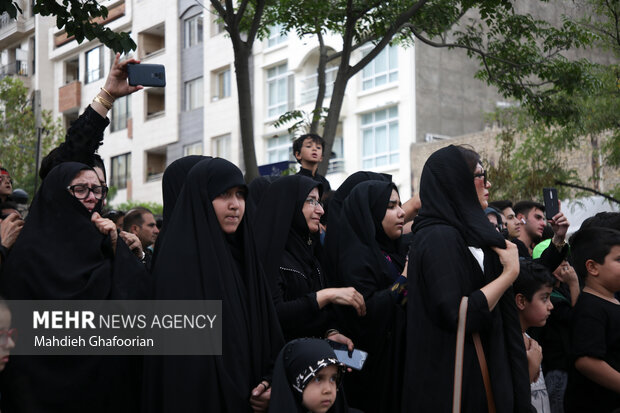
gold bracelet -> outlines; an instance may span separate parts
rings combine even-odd
[[[112,100],[115,100],[115,97],[111,95],[112,94],[103,87],[101,87],[100,90],[101,90],[107,94]]]
[[[100,104],[105,108],[108,110],[111,110],[113,105],[112,104],[112,103],[108,101],[101,97],[102,96],[97,95],[93,100],[93,103],[96,102]]]

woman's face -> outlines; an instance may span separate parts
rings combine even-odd
[[[479,202],[483,210],[484,209],[488,208],[489,189],[491,185],[490,181],[486,180],[485,176],[481,176],[485,171],[480,163],[478,163],[474,172],[474,182]]]
[[[11,318],[11,314],[9,310],[4,306],[0,306],[0,371],[3,371],[6,365],[9,360],[10,351],[15,347],[15,343],[12,338],[10,334]]]
[[[319,202],[319,191],[315,186],[310,192],[302,207],[302,212],[306,220],[308,228],[311,233],[315,233],[319,231],[320,225],[320,219],[324,212],[322,206]]]
[[[96,173],[92,170],[82,170],[76,175],[69,185],[71,187],[75,185],[84,185],[91,189],[100,186],[100,181]],[[95,196],[92,190],[88,191],[88,195],[83,199],[77,199],[89,210],[87,211],[92,212],[96,205],[98,201]],[[75,198],[75,194],[69,190],[69,191]]]
[[[398,239],[402,234],[403,230],[405,213],[401,206],[399,195],[397,191],[393,189],[388,203],[385,215],[382,221],[382,226],[384,231],[389,238],[393,240]]]
[[[225,192],[217,196],[212,202],[214,210],[222,231],[227,234],[231,234],[235,233],[243,217],[245,209],[245,193],[244,188],[237,186],[229,189]]]

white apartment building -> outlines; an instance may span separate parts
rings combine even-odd
[[[192,0],[105,0],[103,4],[110,10],[105,24],[113,30],[130,32],[139,47],[131,54],[143,62],[165,64],[167,87],[148,88],[116,101],[109,115],[111,123],[99,152],[106,162],[109,185],[119,188],[113,204],[129,200],[161,202],[161,177],[167,165],[185,155],[200,154],[224,157],[244,169],[239,127],[232,44],[213,12]],[[410,148],[413,143],[482,130],[482,112],[495,104],[487,88],[473,78],[474,64],[455,55],[417,45],[409,48],[388,47],[348,83],[327,179],[335,190],[349,174],[359,170],[369,170],[391,174],[405,200],[411,195],[412,170]],[[56,27],[53,18],[35,17],[33,23],[21,24],[23,35],[3,34],[4,23],[0,20],[0,41],[3,63],[8,69],[27,59],[40,67],[31,81],[32,87],[41,89],[43,106],[63,118],[66,127],[84,110],[105,83],[114,54],[97,40],[78,43]],[[289,160],[294,164],[291,139],[286,127],[276,128],[272,125],[279,115],[293,109],[312,110],[317,89],[318,42],[311,37],[300,39],[293,34],[285,36],[275,27],[270,38],[255,42],[252,60],[255,144],[258,166]],[[341,42],[337,36],[326,36],[326,45],[338,52]],[[354,53],[352,64],[360,59],[368,49],[361,48]],[[328,82],[335,79],[336,67],[335,63],[327,71]],[[329,104],[330,82],[324,107]],[[7,46],[23,50],[11,52]]]
[[[109,116],[111,123],[99,152],[106,162],[109,184],[120,189],[112,203],[134,200],[161,202],[161,178],[165,167],[179,157],[190,154],[200,154],[224,157],[243,168],[232,47],[229,39],[211,12],[188,0],[174,2],[159,0],[109,0],[103,3],[110,9],[106,24],[113,30],[130,32],[139,48],[132,54],[144,63],[156,63],[166,65],[166,88],[149,88],[117,101]],[[405,199],[409,195],[409,148],[415,137],[415,86],[413,49],[388,48],[368,67],[349,82],[334,150],[335,156],[327,176],[335,189],[350,173],[366,169],[392,174]],[[294,159],[291,148],[292,138],[284,127],[277,129],[272,125],[280,114],[295,108],[311,112],[316,94],[316,65],[318,57],[318,43],[312,38],[299,39],[294,36],[283,36],[275,29],[270,38],[255,43],[253,62],[253,90],[256,156],[259,165]],[[83,111],[104,83],[113,59],[113,53],[97,41],[84,41],[81,45],[54,26],[53,19],[41,19],[36,34],[47,38],[47,59],[50,63],[49,79],[42,88],[52,92],[44,107],[63,117],[66,127]],[[338,51],[339,39],[330,36],[326,44]],[[335,79],[335,69],[329,69],[328,78]]]

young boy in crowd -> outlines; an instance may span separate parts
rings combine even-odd
[[[515,295],[515,299],[526,348],[532,393],[531,400],[538,413],[546,413],[550,412],[549,400],[541,366],[542,358],[542,350],[538,343],[527,334],[526,330],[532,327],[544,327],[553,307],[550,297],[553,289],[554,279],[546,267],[534,262],[521,259],[519,275],[513,286]]]
[[[573,236],[571,244],[574,265],[578,275],[585,280],[585,286],[574,308],[572,328],[572,354],[574,358],[574,367],[569,374],[565,403],[566,412],[591,412],[610,413],[620,408],[620,303],[613,294],[620,291],[620,231],[608,228],[592,227],[582,229]]]
[[[315,134],[304,134],[293,141],[293,153],[296,159],[301,165],[300,170],[297,174],[307,176],[323,184],[323,192],[324,194],[328,193],[331,189],[330,185],[326,178],[317,172],[319,164],[323,159],[323,149],[325,146],[325,142],[323,138]]]

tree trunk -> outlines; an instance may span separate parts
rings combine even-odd
[[[250,76],[249,58],[251,53],[251,49],[248,50],[246,44],[239,39],[232,39],[234,54],[234,60],[237,88],[240,132],[243,151],[243,156],[245,167],[245,180],[249,183],[255,178],[259,176],[255,151],[252,96]]]
[[[327,49],[324,43],[322,33],[317,29],[317,35],[319,42],[319,61],[317,69],[317,82],[318,88],[317,93],[317,97],[315,101],[314,111],[312,115],[312,120],[309,132],[317,135],[321,117],[323,104],[326,92],[326,79],[327,53]],[[322,153],[325,157],[325,152]],[[327,158],[329,162],[329,156]],[[324,152],[325,148],[323,148]]]

